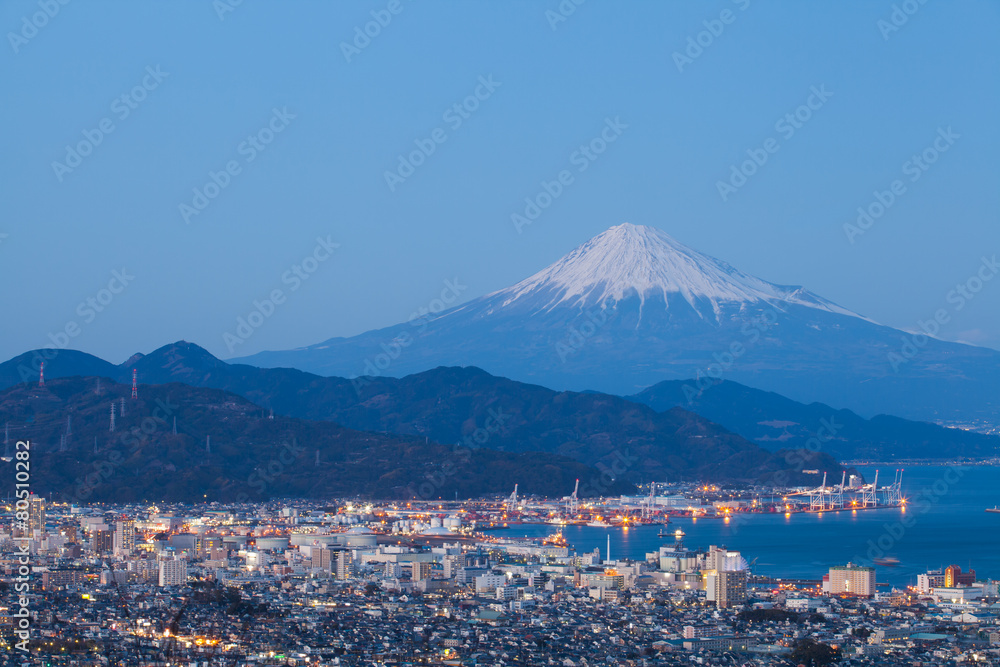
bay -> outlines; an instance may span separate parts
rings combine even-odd
[[[727,522],[721,519],[672,519],[669,526],[638,526],[625,529],[566,526],[562,532],[571,546],[581,553],[599,548],[604,557],[610,535],[612,558],[644,559],[646,554],[674,541],[672,537],[658,538],[658,531],[684,530],[686,546],[706,549],[713,544],[740,551],[758,574],[784,578],[820,579],[831,566],[852,562],[870,565],[873,558],[894,557],[901,561],[897,567],[877,566],[877,581],[897,586],[915,585],[919,573],[956,564],[964,570],[973,567],[981,579],[1000,578],[1000,514],[983,511],[1000,503],[1000,466],[916,466],[904,469],[902,491],[908,502],[906,507],[874,510],[781,514],[743,514]],[[495,533],[499,537],[543,537],[555,531],[555,526],[523,524]],[[880,466],[879,484],[891,483],[894,469]],[[868,481],[874,478],[875,468],[858,468]]]

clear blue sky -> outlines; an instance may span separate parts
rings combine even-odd
[[[894,2],[586,2],[552,28],[559,2],[399,0],[401,9],[348,63],[341,46],[390,2],[246,2],[220,17],[212,3],[70,1],[35,31],[23,24],[41,10],[38,0],[7,0],[0,7],[2,83],[0,166],[5,208],[0,224],[0,278],[4,283],[0,358],[44,345],[70,322],[81,327],[70,346],[117,361],[183,338],[225,357],[299,346],[397,323],[440,294],[446,279],[460,279],[466,300],[520,280],[611,225],[626,222],[656,226],[689,245],[775,283],[798,284],[880,322],[907,329],[948,305],[947,292],[976,273],[982,256],[999,253],[1000,4],[929,2],[889,33]],[[1000,348],[1000,279],[985,286],[944,329],[942,335]],[[286,302],[231,356],[221,337],[276,287],[284,290]],[[510,218],[563,169],[573,169],[574,181],[538,219],[517,233]],[[907,187],[880,219],[850,244],[843,227],[897,178]],[[771,137],[779,147],[761,168],[723,202],[716,184]],[[384,174],[439,127],[447,140],[391,192]],[[582,174],[570,161],[575,149],[599,135],[609,116],[628,126]],[[281,277],[327,237],[341,246],[295,292]],[[179,208],[232,160],[240,170],[207,206],[187,223]],[[960,135],[914,183],[903,164],[935,143],[940,127]],[[814,85],[832,93],[789,138],[774,123],[808,101]],[[52,166],[104,121],[114,129],[70,172]],[[478,89],[480,77],[500,83],[457,128],[442,114]],[[97,296],[122,266],[135,278],[93,318],[77,305]],[[272,123],[274,108],[292,113],[261,152],[241,143]],[[679,71],[676,58],[707,22],[722,34],[700,36],[708,45]],[[138,87],[132,110],[116,99]]]

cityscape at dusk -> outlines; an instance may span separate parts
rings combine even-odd
[[[0,162],[8,211],[0,225],[0,276],[5,283],[0,351],[0,667],[652,666],[1000,665],[1000,279],[1000,76],[1000,6],[990,0],[850,2],[518,0],[384,0],[194,3],[10,0],[0,7],[7,47],[0,70],[9,92]]]

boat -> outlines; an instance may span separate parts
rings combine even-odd
[[[1000,513],[1000,506],[996,506],[993,508],[986,508],[985,512],[994,513]]]
[[[600,520],[596,520],[587,523],[586,525],[590,527],[601,527],[605,528],[610,527],[610,524]]]
[[[559,531],[544,538],[542,544],[548,546],[568,547],[569,546],[561,531]]]
[[[886,557],[880,558],[873,559],[874,564],[879,566],[890,567],[897,567],[900,563],[899,559],[892,557]]]

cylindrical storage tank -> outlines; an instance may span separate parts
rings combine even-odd
[[[292,546],[300,546],[317,544],[321,546],[327,546],[334,545],[338,543],[337,535],[331,534],[294,533],[293,533],[290,537],[289,541]]]
[[[373,534],[342,534],[342,539],[341,543],[345,546],[352,547],[374,547],[377,543],[377,537]]]
[[[262,551],[269,550],[285,550],[289,544],[289,538],[285,537],[261,537],[256,540],[257,549]]]

